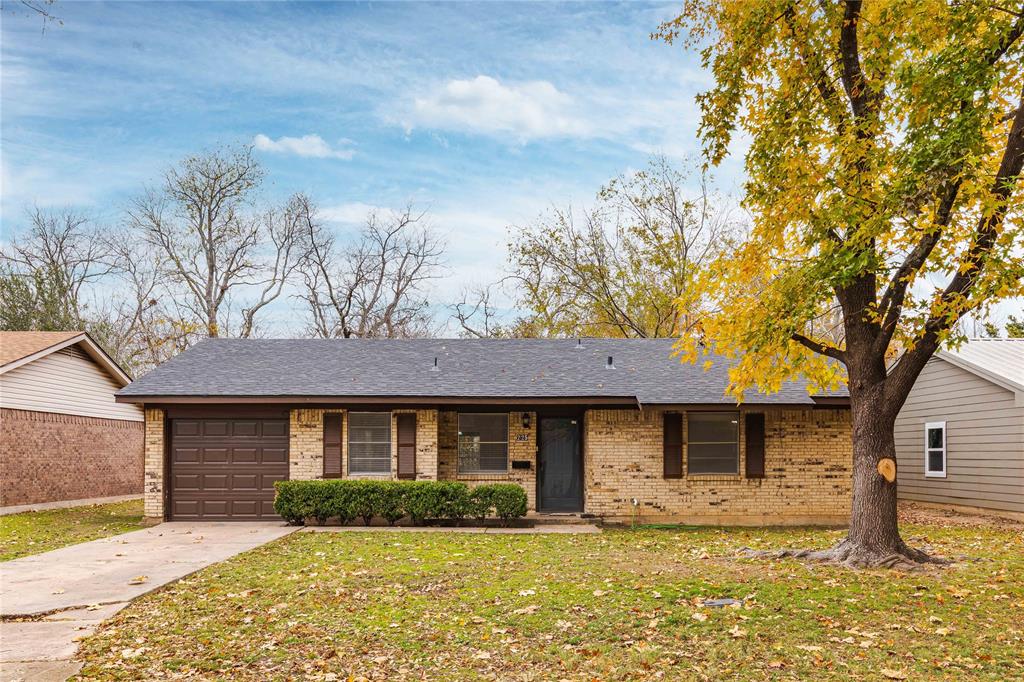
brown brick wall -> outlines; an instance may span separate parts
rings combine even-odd
[[[27,504],[141,493],[143,486],[143,426],[142,422],[0,408],[0,506]]]
[[[662,411],[649,409],[645,410],[588,410],[585,421],[585,511],[611,519],[630,520],[633,513],[631,497],[640,501],[636,513],[640,521],[651,522],[667,520],[692,523],[769,525],[813,523],[843,523],[848,519],[851,493],[852,451],[850,422],[848,410],[766,410],[765,479],[747,479],[742,473],[746,468],[741,421],[739,475],[687,476],[677,480],[663,478]]]

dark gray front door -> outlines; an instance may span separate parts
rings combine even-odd
[[[539,499],[538,510],[546,512],[582,512],[582,468],[579,431],[579,421],[575,418],[545,417],[540,419],[539,455],[540,467]]]

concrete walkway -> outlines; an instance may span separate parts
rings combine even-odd
[[[126,495],[71,500],[0,507],[0,516],[36,511],[43,511],[93,505],[106,504],[143,498],[141,494]]]
[[[0,564],[0,660],[0,680],[64,680],[80,667],[72,659],[77,649],[77,640],[92,633],[99,623],[126,606],[133,599],[201,569],[293,532],[297,528],[278,523],[171,523],[72,546]]]

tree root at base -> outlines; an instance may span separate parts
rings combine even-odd
[[[831,548],[823,550],[790,549],[774,550],[755,550],[747,548],[739,550],[738,556],[745,558],[766,558],[770,559],[793,558],[804,559],[810,561],[836,564],[852,568],[888,568],[902,570],[920,570],[926,565],[947,565],[951,562],[947,559],[930,555],[924,551],[908,546],[901,539],[895,548],[880,548],[866,547],[858,543],[853,543],[847,538]]]

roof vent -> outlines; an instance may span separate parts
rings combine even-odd
[[[615,367],[613,363],[613,356],[607,356],[606,369],[615,369]]]
[[[438,363],[438,359],[435,355],[431,371],[435,372],[439,371]]]
[[[582,338],[578,338],[577,341],[576,350],[581,350],[583,349],[582,342]]]

